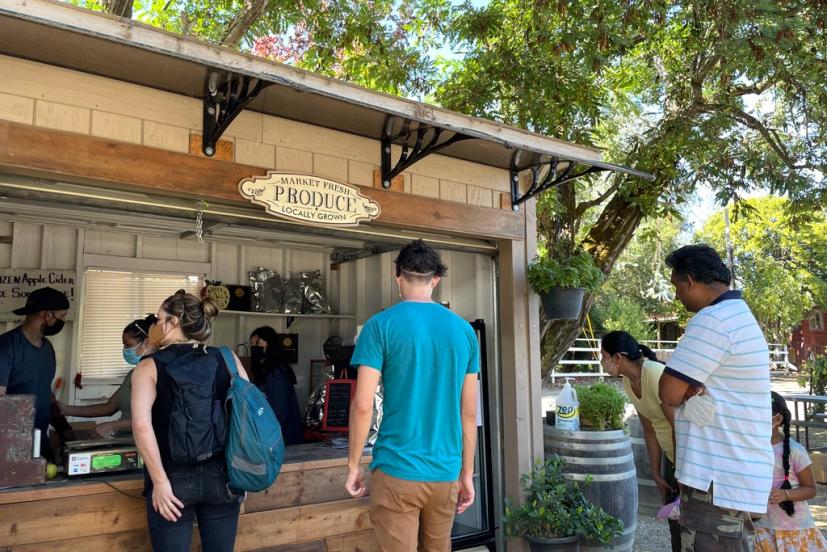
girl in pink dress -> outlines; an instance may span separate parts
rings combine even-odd
[[[816,486],[811,467],[811,461],[804,447],[790,437],[790,425],[791,415],[784,399],[778,393],[772,392],[772,411],[773,433],[771,439],[775,454],[775,464],[772,489],[770,494],[767,514],[756,523],[756,552],[798,552],[827,551],[827,541],[815,524],[806,500],[816,496]]]

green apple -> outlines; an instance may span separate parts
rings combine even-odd
[[[58,471],[56,465],[48,462],[46,470],[46,474],[49,479],[53,478],[57,475]]]

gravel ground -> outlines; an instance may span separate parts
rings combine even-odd
[[[670,550],[670,542],[667,522],[655,520],[653,516],[639,515],[638,520],[634,550],[638,552],[663,552]],[[818,484],[818,492],[816,497],[809,502],[811,511],[819,528],[827,535],[827,485]],[[799,386],[794,374],[789,376],[783,375],[774,375],[772,386],[773,390],[782,394],[807,393],[807,389]],[[557,384],[549,387],[545,390],[543,400],[543,411],[553,408],[554,401],[563,383],[558,380]],[[810,430],[810,449],[827,447],[827,430]],[[575,384],[595,382],[594,378],[584,379],[578,378]],[[620,385],[619,379],[607,378],[605,382]],[[802,431],[801,439],[803,445],[804,435]]]

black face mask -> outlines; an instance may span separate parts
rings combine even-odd
[[[265,351],[263,347],[259,346],[250,346],[250,352],[251,360],[254,366],[260,365],[263,361],[265,357]]]
[[[65,324],[64,320],[56,319],[55,323],[47,326],[43,329],[43,336],[53,336],[61,332]]]

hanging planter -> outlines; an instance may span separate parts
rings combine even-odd
[[[586,289],[580,288],[553,287],[546,293],[540,295],[541,301],[546,317],[550,319],[563,319],[574,320],[579,319]]]
[[[546,318],[553,319],[575,320],[580,317],[585,293],[599,288],[604,278],[603,273],[599,270],[588,252],[581,250],[576,253],[565,256],[553,256],[549,251],[545,251],[530,262],[528,266],[527,276],[530,285],[540,296]]]

